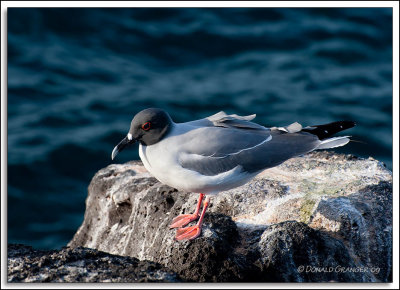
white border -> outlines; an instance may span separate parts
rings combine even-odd
[[[3,1],[6,7],[394,7],[396,1],[92,1],[12,1]]]
[[[352,288],[357,289],[368,288],[386,288],[399,289],[399,283],[399,174],[399,70],[399,3],[395,1],[276,1],[92,1],[2,1],[1,6],[1,92],[1,208],[2,215],[1,224],[1,288],[68,288],[83,287],[92,289],[105,287],[110,288],[192,288],[200,289],[212,287],[225,288],[285,288],[290,289],[304,287],[311,288]],[[7,53],[6,49],[7,37],[7,17],[6,12],[8,7],[393,7],[393,136],[393,170],[394,174],[393,209],[393,283],[375,284],[359,284],[345,283],[339,284],[335,283],[331,284],[314,283],[310,284],[258,283],[222,283],[216,284],[206,283],[200,284],[194,283],[172,284],[123,284],[119,283],[113,284],[106,283],[100,284],[81,283],[67,284],[6,284],[7,252],[7,238],[6,209],[7,177],[6,172],[7,156],[6,152],[7,140],[7,81],[6,77],[7,67]]]

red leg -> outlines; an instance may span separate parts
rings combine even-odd
[[[201,203],[204,197],[204,194],[200,193],[200,194],[197,206],[195,212],[192,214],[186,214],[180,215],[174,218],[170,226],[170,228],[174,228],[181,227],[186,225],[192,221],[196,220],[198,217],[201,205]]]
[[[191,240],[196,238],[200,235],[201,231],[201,229],[205,213],[209,204],[209,196],[207,196],[204,202],[204,204],[202,212],[199,220],[197,224],[193,226],[178,229],[176,235],[176,240]]]

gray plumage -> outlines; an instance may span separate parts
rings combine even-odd
[[[311,151],[317,147],[320,143],[317,137],[308,133],[285,133],[277,129],[270,130],[265,128],[264,129],[226,128],[211,127],[196,129],[187,133],[190,140],[182,149],[189,155],[183,155],[179,161],[182,167],[210,176],[233,169],[237,166],[241,166],[245,172],[252,173],[278,165],[288,159]],[[190,154],[199,155],[203,158],[190,158]],[[197,140],[194,136],[201,133],[201,140]],[[219,140],[229,140],[229,142],[222,142]]]

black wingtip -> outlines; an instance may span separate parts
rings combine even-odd
[[[307,132],[317,136],[320,140],[322,140],[327,138],[339,132],[353,127],[356,126],[356,122],[352,121],[336,121],[338,122],[334,122],[327,124],[310,126],[303,129],[302,130],[303,132]]]
[[[352,121],[339,121],[337,122],[333,122],[336,123],[340,123],[342,124],[347,128],[343,129],[343,130],[354,127],[355,125],[356,127],[356,122]]]

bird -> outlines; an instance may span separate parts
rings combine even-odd
[[[296,122],[284,127],[265,127],[252,121],[257,115],[240,116],[235,114],[228,115],[223,110],[209,117],[182,123],[175,123],[164,109],[156,108],[148,108],[137,113],[132,119],[128,133],[114,148],[111,155],[112,161],[124,148],[139,141],[139,155],[146,169],[159,181],[179,190],[199,194],[197,205],[193,214],[181,214],[173,219],[170,228],[176,228],[175,240],[193,240],[200,236],[205,213],[210,203],[210,197],[245,184],[265,169],[277,166],[291,158],[299,156],[318,149],[327,149],[346,145],[350,140],[350,136],[331,137],[332,135],[355,126],[355,121],[338,121],[322,125],[316,125],[304,127]],[[187,226],[190,222],[198,220],[194,226]],[[203,207],[200,211],[203,200]]]

